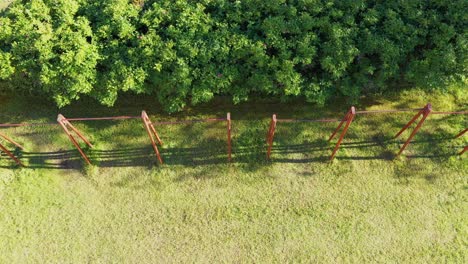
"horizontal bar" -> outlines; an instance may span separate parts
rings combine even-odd
[[[417,108],[413,109],[407,109],[389,110],[376,110],[360,111],[356,111],[356,114],[369,114],[386,113],[391,113],[408,112],[413,112],[422,110],[424,108]]]
[[[65,118],[69,121],[86,121],[103,120],[116,120],[133,119],[141,119],[141,116],[116,116],[114,117],[101,117],[85,118],[87,117],[79,118]]]
[[[0,127],[15,127],[32,126],[38,126],[55,125],[59,125],[55,122],[53,123],[22,123],[10,124],[6,123],[4,124],[0,124]]]
[[[183,124],[201,122],[212,122],[221,121],[225,121],[228,119],[224,118],[212,118],[214,119],[209,119],[193,120],[189,120],[173,121],[169,121],[155,122],[152,124],[164,125],[179,124]]]
[[[304,119],[276,119],[276,121],[281,122],[340,122],[343,120],[333,119],[320,119],[316,120]]]
[[[449,115],[456,114],[454,115],[459,114],[468,114],[468,111],[461,111],[457,112],[431,112],[431,114],[436,114]]]

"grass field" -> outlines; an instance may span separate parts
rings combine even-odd
[[[0,0],[0,11],[1,11],[7,8],[13,1],[14,0]]]
[[[59,111],[68,117],[122,115],[138,115],[143,108],[156,120],[195,119],[209,117],[223,117],[230,110],[233,120],[233,163],[226,163],[225,124],[215,123],[157,127],[164,143],[161,152],[167,164],[158,166],[140,120],[74,122],[95,143],[95,149],[86,149],[96,166],[84,166],[79,156],[58,126],[10,128],[0,130],[25,146],[25,152],[15,151],[29,168],[17,168],[3,154],[0,164],[0,263],[50,262],[214,262],[364,262],[466,262],[468,249],[467,200],[467,156],[455,156],[467,143],[467,137],[454,140],[453,136],[468,125],[465,116],[431,116],[402,157],[392,160],[408,133],[398,140],[390,139],[411,118],[411,114],[357,116],[334,163],[326,162],[333,145],[325,141],[337,124],[282,123],[278,125],[271,162],[265,161],[265,137],[270,115],[276,112],[279,118],[340,118],[347,111],[348,105],[339,102],[332,108],[320,108],[299,102],[278,104],[267,100],[233,106],[222,99],[172,115],[165,114],[148,98],[133,97],[121,100],[115,108],[107,109],[86,101]],[[430,94],[415,90],[381,98],[367,98],[357,105],[358,109],[388,109],[424,106],[426,102],[432,102],[435,110],[454,110],[467,109],[467,94],[459,89],[442,94]],[[33,98],[1,97],[0,102],[0,122],[54,122],[58,111],[52,104]]]

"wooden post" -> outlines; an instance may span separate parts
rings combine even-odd
[[[356,113],[355,108],[353,105],[346,115],[343,121],[341,121],[338,127],[333,133],[330,138],[329,141],[334,137],[338,130],[342,125],[345,120],[346,122],[345,126],[336,144],[331,156],[330,157],[330,161],[333,160],[338,150],[339,149],[343,139],[346,134],[349,127],[353,120]]]
[[[267,159],[269,160],[271,156],[271,152],[273,143],[276,126],[277,121],[276,116],[276,114],[273,114],[272,117],[270,124],[269,130],[267,136],[267,145],[268,143],[267,152]]]
[[[231,131],[231,117],[229,111],[227,114],[227,138],[228,156],[228,161],[231,162],[232,158],[232,154]]]
[[[88,146],[93,147],[91,143],[72,125],[71,124],[63,115],[59,114],[57,118],[57,121],[64,130],[70,140],[77,149],[85,161],[91,166],[91,162],[71,133],[68,129],[69,126]]]
[[[418,114],[413,117],[410,121],[395,137],[397,137],[413,123],[418,117],[422,115],[421,119],[418,123],[415,128],[412,132],[409,137],[404,144],[397,154],[396,156],[399,156],[410,143],[413,138],[421,127],[424,122],[431,112],[432,111],[432,107],[430,103],[428,103]]]
[[[162,145],[162,141],[160,140],[159,136],[156,131],[151,121],[145,111],[143,109],[141,116],[145,128],[149,137],[154,151],[160,164],[163,164],[163,161],[161,157],[155,141],[153,135],[155,136],[160,145]]]

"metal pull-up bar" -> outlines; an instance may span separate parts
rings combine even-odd
[[[142,118],[139,116],[116,116],[114,117],[95,117],[89,118],[85,117],[81,118],[69,118],[66,120],[71,121],[91,121],[110,120],[122,120],[131,119],[135,119]]]
[[[190,120],[168,121],[164,121],[152,122],[149,118],[145,111],[142,111],[142,118],[147,132],[156,155],[158,159],[161,164],[163,163],[160,153],[154,138],[155,137],[160,145],[162,145],[162,141],[160,139],[158,134],[155,129],[154,125],[169,125],[184,124],[188,124],[208,122],[221,122],[226,121],[227,131],[227,147],[228,161],[232,161],[232,153],[231,132],[232,128],[231,117],[230,113],[227,113],[226,118],[216,118],[200,119]]]
[[[315,120],[305,119],[277,119],[275,114],[272,116],[267,134],[266,144],[267,142],[267,159],[270,159],[274,136],[277,122],[341,122],[329,138],[328,141],[331,141],[336,135],[344,123],[344,127],[329,159],[329,160],[333,160],[352,122],[356,115],[395,113],[414,112],[418,113],[398,132],[394,138],[398,137],[414,123],[418,118],[422,117],[417,124],[414,130],[413,130],[408,138],[395,156],[398,156],[405,150],[430,114],[451,115],[468,114],[468,111],[452,111],[440,112],[432,111],[432,107],[429,102],[425,107],[421,108],[398,109],[388,110],[368,110],[356,111],[355,107],[351,107],[350,109],[342,120],[332,119],[319,119]],[[468,129],[465,129],[456,136],[457,139],[468,131]],[[467,151],[467,146],[458,154],[460,155]]]
[[[90,147],[93,148],[93,146],[90,141],[85,138],[83,134],[70,123],[70,121],[94,121],[113,120],[117,120],[136,119],[142,117],[136,116],[124,116],[102,117],[91,117],[65,118],[62,114],[58,114],[57,121],[63,129],[73,144],[77,149],[87,164],[91,164],[90,160],[78,143],[71,132],[72,131],[82,140]]]
[[[0,124],[0,127],[26,127],[55,125],[59,124],[65,132],[69,139],[76,148],[87,163],[91,164],[90,160],[79,144],[75,136],[77,136],[92,149],[93,146],[89,140],[77,129],[69,121],[91,121],[114,120],[142,119],[145,128],[150,138],[151,144],[160,164],[163,163],[157,144],[161,145],[163,144],[155,128],[155,125],[166,125],[185,124],[207,122],[226,122],[227,132],[227,147],[228,161],[232,160],[232,141],[231,137],[232,129],[232,123],[230,113],[227,113],[226,118],[214,118],[202,119],[152,122],[144,110],[140,116],[90,117],[66,118],[60,113],[57,118],[57,123],[14,123]],[[266,138],[267,148],[267,159],[270,159],[274,140],[276,127],[278,122],[304,122],[317,123],[340,122],[327,141],[331,141],[343,127],[335,146],[329,159],[334,159],[343,141],[345,136],[353,121],[356,115],[395,113],[410,112],[417,112],[407,124],[396,134],[395,139],[399,136],[419,119],[416,126],[413,130],[408,138],[400,149],[396,156],[400,155],[409,145],[426,120],[431,115],[453,115],[468,114],[468,111],[432,111],[431,103],[422,108],[383,110],[368,110],[358,111],[352,106],[343,119],[281,119],[277,118],[276,113],[272,116]],[[0,144],[0,150],[5,153],[19,165],[23,165],[17,156],[16,158],[4,145]],[[7,136],[0,133],[0,137],[19,148],[24,149],[21,145]],[[468,129],[465,129],[455,136],[460,137],[466,133]],[[460,153],[460,155],[467,151],[466,145]]]
[[[340,136],[340,138],[337,143],[330,159],[331,160],[333,159],[340,146],[343,139],[354,117],[355,110],[353,106],[343,119],[339,120],[340,119],[278,119],[275,114],[273,114],[270,123],[269,129],[267,133],[266,141],[267,145],[267,157],[268,161],[271,157],[271,154],[274,138],[276,127],[278,122],[284,122],[288,123],[293,122],[302,122],[319,123],[340,122],[337,128],[329,139],[330,142],[346,120],[345,128]]]
[[[353,105],[347,113],[345,117],[340,123],[328,140],[329,141],[331,141],[334,137],[344,122],[346,122],[342,132],[336,144],[331,156],[330,156],[329,160],[332,161],[340,147],[345,135],[346,135],[347,131],[353,120],[356,114],[355,108]]]
[[[406,129],[420,117],[422,117],[404,144],[400,149],[396,156],[399,156],[405,149],[410,143],[413,138],[421,127],[431,112],[432,111],[432,107],[430,103],[428,103],[425,107],[416,114],[394,137],[395,138],[399,137]]]
[[[70,140],[77,149],[83,158],[87,163],[87,164],[91,165],[91,161],[81,148],[76,140],[73,135],[68,128],[69,128],[81,139],[90,147],[92,148],[93,146],[82,134],[79,130],[74,127],[63,115],[59,114],[57,118],[57,121],[59,124],[63,129],[67,135]]]
[[[57,125],[55,124],[57,123],[6,123],[4,124],[0,124],[0,127],[16,127],[35,126]],[[24,166],[24,164],[7,149],[4,145],[0,144],[0,150],[4,152],[5,153],[20,166]],[[12,139],[5,135],[1,133],[0,132],[0,137],[4,139],[17,147],[22,150],[24,150],[24,147]]]
[[[268,130],[266,141],[268,145],[267,152],[267,159],[270,159],[273,142],[275,132],[277,121],[276,114],[273,114],[272,117],[270,124],[269,131]]]
[[[419,130],[422,126],[426,119],[431,115],[453,115],[468,114],[468,111],[432,111],[432,106],[429,102],[425,107],[421,108],[410,109],[388,110],[358,111],[355,113],[360,114],[385,113],[391,113],[408,112],[417,111],[418,113],[393,137],[396,138],[398,137],[406,130],[420,117],[422,117],[404,144],[400,149],[396,156],[399,156],[406,148]],[[464,134],[468,129],[466,129],[454,137],[457,138]],[[466,150],[466,146],[465,149],[460,152],[459,155],[463,154]]]
[[[143,122],[145,128],[147,132],[151,142],[154,151],[160,164],[163,164],[163,161],[160,155],[160,153],[155,141],[154,137],[155,137],[160,145],[162,145],[163,144],[160,138],[146,112],[146,111],[143,110],[141,114],[141,118]]]
[[[4,152],[20,166],[24,166],[21,161],[10,152],[6,147],[1,144],[0,145],[0,149]],[[0,137],[4,139],[17,147],[23,150],[24,148],[24,147],[7,136],[1,133],[0,132]]]
[[[96,117],[90,118],[86,117],[80,118],[66,118],[60,113],[57,118],[57,122],[63,129],[72,143],[77,149],[87,164],[91,164],[90,160],[81,147],[71,132],[73,131],[77,136],[91,148],[93,148],[93,146],[89,140],[77,129],[69,121],[90,121],[113,120],[119,120],[130,119],[141,118],[136,116],[126,116],[104,117]]]

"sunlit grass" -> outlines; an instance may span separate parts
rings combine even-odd
[[[0,0],[0,12],[7,8],[14,0]]]
[[[59,126],[1,129],[26,147],[25,152],[18,152],[28,168],[17,168],[3,154],[0,165],[0,262],[11,263],[36,262],[239,262],[378,261],[432,262],[436,261],[461,262],[467,257],[466,188],[468,159],[456,155],[467,143],[467,138],[453,139],[455,135],[467,126],[467,119],[462,116],[435,116],[430,118],[401,158],[392,159],[409,133],[405,132],[400,139],[391,139],[410,118],[412,114],[358,116],[352,125],[334,163],[327,162],[334,144],[326,141],[337,124],[295,123],[278,123],[271,162],[265,160],[265,138],[270,116],[275,113],[282,118],[341,118],[350,106],[338,103],[331,108],[319,108],[299,102],[280,104],[264,101],[234,106],[221,99],[211,104],[190,108],[186,112],[174,115],[163,114],[150,99],[133,98],[123,99],[113,110],[85,103],[59,110],[67,117],[123,115],[138,115],[144,108],[154,121],[222,117],[230,110],[233,120],[233,163],[227,163],[225,123],[155,126],[165,144],[160,148],[165,164],[158,166],[141,120],[73,122],[95,145],[94,149],[84,149],[95,165],[85,166]],[[430,94],[415,91],[401,93],[391,97],[364,99],[357,109],[384,109],[420,107],[431,101],[435,110],[466,109],[466,94],[454,92]],[[0,113],[1,122],[36,121],[53,122],[58,112],[51,104],[32,98],[3,98]]]

